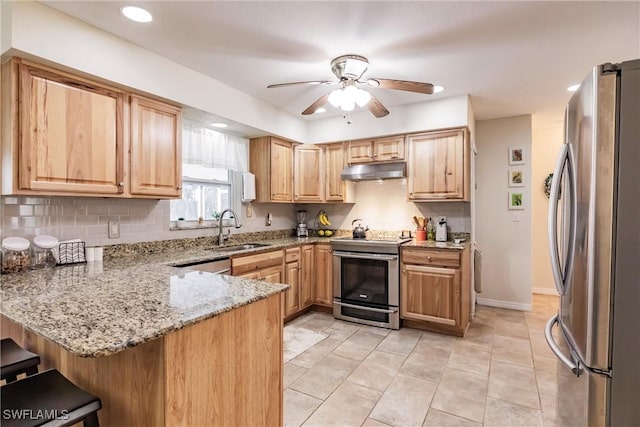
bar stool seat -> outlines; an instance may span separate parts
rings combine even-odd
[[[4,427],[69,426],[82,420],[85,427],[95,427],[99,426],[97,411],[101,409],[101,399],[77,387],[57,370],[51,369],[15,382],[0,387],[1,420],[0,424]]]
[[[37,367],[40,362],[40,358],[38,355],[23,349],[14,341],[10,338],[1,339],[0,356],[0,362],[1,366],[0,379],[5,380],[9,383],[17,380],[17,375],[24,373],[28,376],[35,374],[39,371]]]

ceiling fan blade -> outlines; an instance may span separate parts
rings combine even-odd
[[[329,92],[321,97],[301,113],[303,115],[310,115],[314,113],[317,109],[323,105],[328,102],[329,94]]]
[[[366,84],[372,87],[378,87],[386,89],[390,89],[407,91],[425,94],[433,94],[434,88],[433,84],[427,83],[410,81],[387,79],[371,78],[366,80]]]
[[[305,81],[301,82],[294,82],[275,84],[268,85],[267,88],[274,88],[290,86],[297,85],[305,84],[310,85],[333,84],[334,84],[338,82],[330,81]]]
[[[367,107],[372,114],[377,118],[383,117],[389,114],[389,112],[379,100],[371,94],[371,100],[367,103]]]

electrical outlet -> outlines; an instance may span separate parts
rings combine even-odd
[[[271,226],[272,218],[272,214],[270,213],[268,213],[265,218],[265,226]]]
[[[520,213],[516,212],[513,212],[512,215],[512,221],[515,222],[519,222],[520,220]]]
[[[246,208],[246,216],[248,217],[252,217],[253,211],[251,204],[250,206],[249,204]]]
[[[120,233],[119,222],[117,221],[109,221],[108,224],[108,237],[113,239],[114,238],[118,238],[120,237]]]

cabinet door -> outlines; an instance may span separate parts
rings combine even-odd
[[[408,182],[409,200],[446,200],[450,199],[459,200],[468,200],[468,188],[465,192],[468,180],[468,152],[464,129],[429,134],[413,135],[408,137],[409,150],[408,161]]]
[[[350,164],[357,163],[367,163],[373,161],[372,143],[370,139],[366,141],[358,141],[350,142],[348,146],[348,161]]]
[[[104,194],[110,195],[122,193],[124,189],[124,140],[123,127],[124,93],[63,74],[59,74],[22,64],[19,67],[20,131],[18,184],[20,189],[67,193]]]
[[[270,160],[271,164],[270,171],[270,188],[272,201],[280,201],[291,202],[293,199],[292,185],[293,177],[293,150],[292,143],[273,138],[271,140]]]
[[[285,317],[295,313],[300,310],[300,296],[299,292],[300,286],[300,262],[296,261],[285,264],[285,279],[284,283],[292,287],[285,292],[285,298],[284,313]]]
[[[403,264],[401,283],[401,298],[400,313],[402,318],[432,322],[454,326],[460,324],[460,270],[456,269],[440,268]]]
[[[345,183],[341,178],[341,174],[345,166],[345,151],[343,142],[338,144],[330,144],[325,146],[326,177],[325,186],[325,199],[327,202],[332,201],[340,202],[345,200]]]
[[[314,245],[303,245],[301,249],[301,264],[300,287],[300,309],[305,308],[312,304],[313,304],[313,290],[315,282],[315,268]]]
[[[405,136],[395,136],[397,137],[392,137],[374,140],[373,145],[373,157],[374,161],[378,161],[401,160],[405,158]]]
[[[324,152],[320,146],[308,144],[296,145],[294,149],[294,201],[322,202],[324,198],[324,168]]]
[[[281,265],[276,267],[271,267],[260,271],[260,279],[272,283],[283,283],[283,271]]]
[[[179,198],[181,194],[181,184],[182,180],[181,171],[182,156],[181,151],[181,110],[176,107],[152,100],[136,96],[131,96],[131,156],[130,160],[131,182],[131,194],[147,196],[157,196],[169,198]]]
[[[318,244],[316,247],[316,276],[315,299],[315,303],[318,304],[328,306],[332,306],[333,300],[332,275],[332,254],[330,245]]]

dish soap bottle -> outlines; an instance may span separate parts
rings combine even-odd
[[[435,230],[435,226],[432,221],[431,217],[429,217],[428,222],[426,226],[427,236],[427,240],[435,240],[436,235]]]

